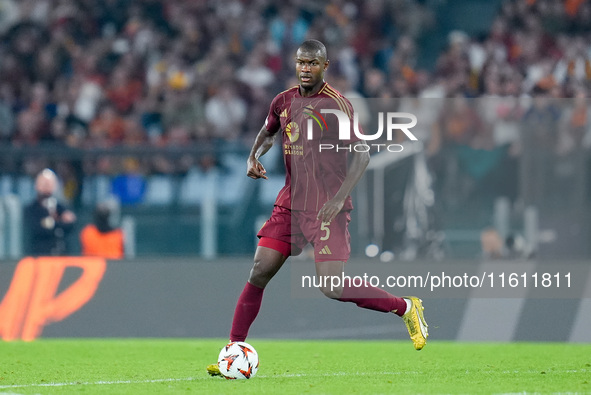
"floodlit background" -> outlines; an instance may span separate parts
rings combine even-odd
[[[389,265],[395,274],[397,262],[417,263],[436,271],[438,262],[468,262],[490,271],[503,269],[535,272],[539,262],[561,271],[563,261],[582,263],[581,289],[591,289],[589,274],[591,109],[589,99],[591,76],[591,0],[343,0],[323,1],[301,0],[0,0],[0,289],[5,296],[12,283],[52,295],[59,289],[37,289],[35,273],[52,273],[45,260],[21,261],[30,251],[22,210],[35,199],[34,176],[45,167],[53,168],[59,179],[58,199],[77,213],[78,221],[68,239],[68,256],[80,255],[79,232],[90,221],[96,204],[106,202],[114,209],[111,222],[124,228],[127,261],[108,263],[104,277],[93,277],[96,296],[76,314],[47,328],[46,336],[225,336],[236,298],[247,276],[256,243],[255,233],[269,215],[284,178],[281,151],[277,146],[262,158],[270,179],[254,181],[246,177],[246,156],[275,95],[296,83],[293,58],[296,47],[308,37],[325,42],[331,62],[326,80],[352,100],[369,132],[375,131],[371,114],[385,102],[389,111],[411,112],[417,116],[417,144],[400,138],[404,153],[374,153],[368,172],[355,190],[352,231],[353,261]],[[427,300],[434,339],[489,340],[556,340],[589,341],[590,299],[550,300],[521,288],[514,299],[473,299],[468,289],[453,299]],[[353,321],[345,304],[291,297],[285,290],[294,285],[295,273],[285,269],[270,286],[267,305],[251,334],[261,337],[407,338],[403,330],[364,311]],[[81,272],[57,261],[62,289],[76,282]],[[29,309],[26,292],[3,299],[6,314],[20,311],[8,303]],[[313,270],[306,254],[291,264]]]

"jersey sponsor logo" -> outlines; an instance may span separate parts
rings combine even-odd
[[[289,139],[292,144],[284,144],[284,155],[294,155],[303,156],[303,145],[297,145],[292,143],[297,142],[300,136],[300,130],[299,125],[295,122],[290,122],[285,128],[285,133]]]
[[[324,255],[331,255],[332,253],[328,246],[329,245],[325,245],[319,252],[319,254]]]
[[[302,156],[304,155],[303,150],[303,145],[288,144],[284,144],[284,154],[287,155],[293,155]]]

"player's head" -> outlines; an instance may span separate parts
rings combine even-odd
[[[110,219],[111,219],[111,209],[108,204],[104,203],[98,203],[95,208],[93,214],[93,218],[95,226],[102,232],[106,232],[112,230]]]
[[[301,44],[296,53],[296,75],[301,87],[303,90],[312,91],[324,81],[324,74],[329,65],[326,48],[323,43],[317,40],[311,39]]]
[[[316,55],[324,61],[327,61],[328,57],[327,56],[327,51],[325,45],[321,42],[314,39],[310,39],[303,42],[298,49],[298,52],[304,52],[310,54]]]
[[[39,197],[44,198],[52,196],[55,191],[57,187],[57,177],[55,173],[51,170],[46,168],[39,173],[35,181],[35,188],[37,193]]]

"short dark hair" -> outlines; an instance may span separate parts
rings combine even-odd
[[[110,222],[111,212],[111,208],[105,203],[98,203],[95,207],[93,214],[94,223],[96,227],[101,233],[105,233],[114,230]]]
[[[310,39],[305,41],[300,45],[299,49],[302,51],[311,52],[313,53],[320,52],[321,56],[326,60],[328,59],[327,55],[327,51],[325,45],[321,42],[317,40],[313,39]]]

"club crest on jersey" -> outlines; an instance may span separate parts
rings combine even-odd
[[[300,134],[300,129],[297,123],[295,122],[291,122],[286,126],[285,130],[285,134],[286,133],[291,143],[295,143],[299,138]]]

